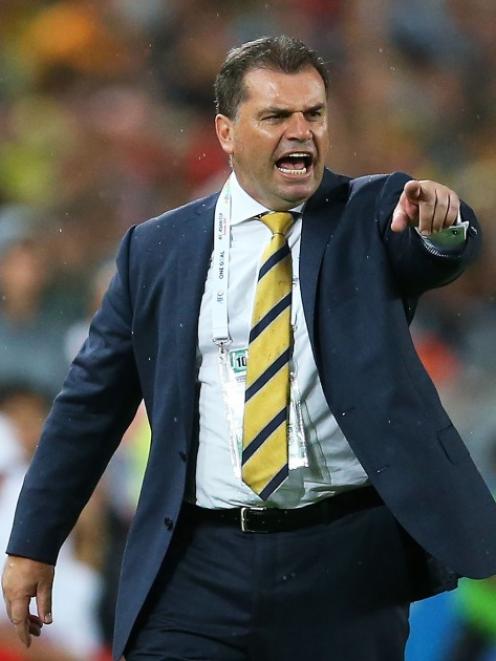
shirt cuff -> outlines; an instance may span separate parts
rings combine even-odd
[[[460,212],[455,224],[438,232],[432,234],[428,236],[424,236],[415,228],[417,232],[427,246],[437,251],[448,253],[459,250],[466,240],[469,221],[462,221]]]

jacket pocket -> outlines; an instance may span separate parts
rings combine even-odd
[[[468,450],[454,426],[451,425],[437,432],[437,436],[441,446],[450,462],[454,464],[458,464],[470,458],[470,454]]]

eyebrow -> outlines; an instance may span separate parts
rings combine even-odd
[[[264,108],[258,113],[259,116],[267,113],[284,114],[289,115],[295,112],[300,112],[300,109],[295,109],[284,107],[272,106]],[[314,105],[307,108],[302,109],[301,112],[305,113],[318,111],[324,108],[326,104],[320,103]]]

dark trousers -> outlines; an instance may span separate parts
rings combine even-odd
[[[193,523],[187,515],[180,522],[169,553],[136,625],[126,652],[126,661],[162,660],[243,661],[396,661],[404,660],[404,650],[409,631],[408,619],[410,598],[415,589],[415,551],[412,540],[397,523],[384,505],[378,505],[346,515],[328,523],[315,525],[288,532],[266,533],[245,533],[229,525],[209,522]]]

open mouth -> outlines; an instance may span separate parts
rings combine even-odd
[[[285,155],[276,161],[276,166],[278,170],[287,175],[296,176],[305,176],[311,167],[313,162],[313,155],[308,152],[292,152],[286,155]]]

